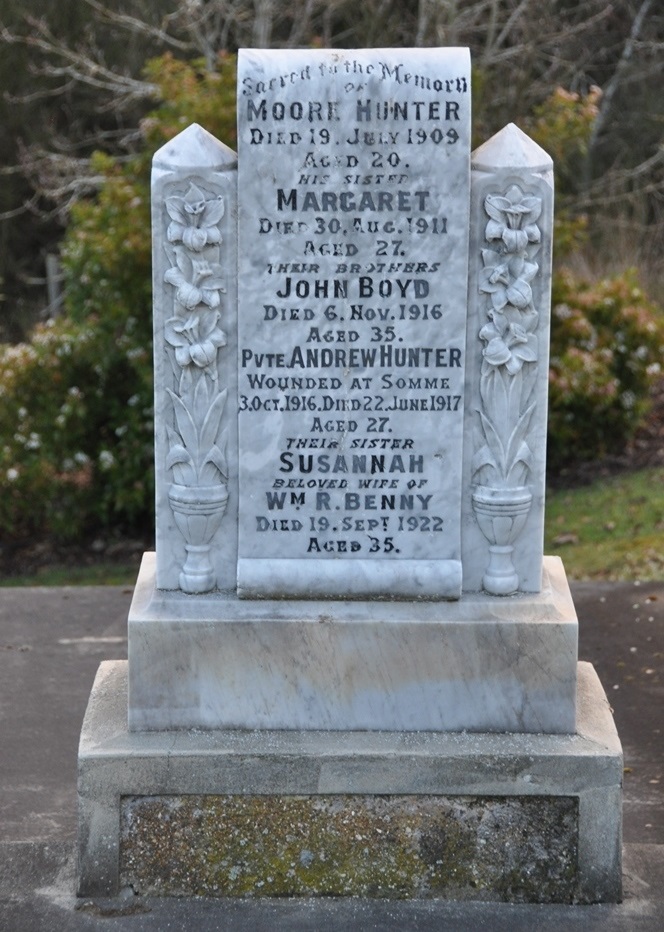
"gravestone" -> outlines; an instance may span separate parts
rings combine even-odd
[[[238,162],[233,152],[195,124],[155,153],[153,175],[156,554],[145,554],[129,615],[129,664],[103,664],[92,692],[79,753],[81,893],[110,893],[123,884],[154,893],[224,895],[484,896],[554,901],[614,899],[620,896],[620,744],[593,668],[577,664],[577,619],[561,562],[542,554],[553,184],[551,158],[511,124],[470,155],[470,63],[466,49],[240,52],[238,68]],[[488,823],[517,855],[496,872],[494,854],[481,856]]]

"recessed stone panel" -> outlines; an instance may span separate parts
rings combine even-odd
[[[461,586],[460,527],[469,206],[470,65],[466,49],[345,51],[241,51],[238,78],[239,220],[239,351],[240,509],[238,580],[239,597],[312,597],[459,598]]]

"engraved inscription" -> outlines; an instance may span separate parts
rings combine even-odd
[[[239,83],[240,218],[239,407],[242,494],[249,507],[240,526],[241,556],[265,558],[459,559],[461,459],[465,339],[469,168],[469,81],[465,54],[384,51],[292,53],[292,69],[284,69],[285,56],[255,51],[242,53]]]

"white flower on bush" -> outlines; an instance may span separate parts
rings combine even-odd
[[[88,455],[81,451],[74,454],[74,459],[76,463],[82,466],[86,465],[90,459]]]
[[[115,459],[113,455],[110,451],[106,450],[102,450],[99,455],[99,464],[102,470],[106,471],[112,467],[115,463]]]
[[[19,476],[19,471],[15,468],[12,467],[7,470],[6,475],[7,479],[11,482],[15,481]]]

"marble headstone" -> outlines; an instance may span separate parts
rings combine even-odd
[[[450,804],[464,826],[469,814],[512,808],[515,845],[533,844],[547,878],[561,857],[556,835],[537,826],[567,823],[565,868],[551,895],[581,902],[620,899],[621,753],[605,699],[591,669],[577,668],[577,618],[561,562],[542,555],[552,200],[551,160],[511,124],[470,155],[470,68],[467,50],[369,50],[241,52],[238,79],[239,176],[234,153],[194,124],[155,154],[153,181],[157,553],[144,556],[128,619],[128,664],[103,665],[91,695],[79,752],[80,894],[102,896],[155,875],[161,892],[183,893],[162,858],[163,813],[181,811],[185,856],[175,866],[198,893],[302,893],[290,881],[302,838],[328,838],[331,857],[315,866],[316,892],[375,894],[384,866],[366,838],[367,816],[389,796],[426,815],[395,849],[401,878],[412,875],[412,837],[428,834],[453,895],[487,895],[488,887],[459,888],[456,867],[476,879],[483,863],[471,837],[466,860],[445,854],[439,838]],[[268,824],[291,845],[294,825],[283,817],[296,799],[296,848],[249,866],[249,885],[231,889],[221,875],[209,884],[210,863],[235,863],[232,841],[243,835],[248,804],[263,811],[240,840],[259,851]],[[334,875],[347,840],[373,879],[360,891]],[[228,822],[215,836],[192,829],[191,808]],[[339,798],[347,801],[342,834],[334,833]],[[287,881],[274,888],[274,865]]]
[[[552,198],[551,159],[511,124],[471,155],[469,137],[469,61],[465,49],[334,52],[242,52],[238,77],[239,175],[234,154],[198,126],[191,126],[155,154],[153,180],[157,525],[157,563],[146,554],[129,618],[129,725],[133,731],[190,727],[568,732],[575,726],[577,622],[562,567],[542,556]]]
[[[324,598],[457,599],[461,592],[461,515],[469,207],[470,111],[470,63],[467,49],[312,51],[241,50],[238,65],[239,239],[239,294],[238,298],[240,491],[238,593],[241,598]]]

